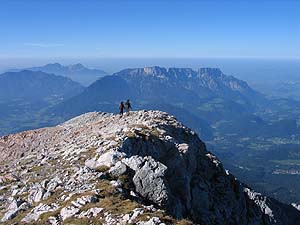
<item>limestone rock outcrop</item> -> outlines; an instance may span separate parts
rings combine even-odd
[[[1,205],[0,209],[1,223],[12,224],[18,222],[35,222],[35,224],[62,224],[83,221],[92,224],[200,224],[211,225],[215,224],[260,225],[292,225],[300,221],[300,212],[294,207],[264,196],[241,183],[231,174],[223,168],[222,164],[212,153],[207,150],[205,145],[193,131],[183,125],[172,116],[159,111],[138,111],[122,116],[96,112],[88,113],[72,119],[58,126],[14,134],[0,138],[0,178],[0,199]]]

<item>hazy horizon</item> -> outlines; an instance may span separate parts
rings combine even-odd
[[[35,59],[3,60],[0,61],[0,74],[15,69],[21,69],[38,66],[42,66],[51,63],[58,63],[65,65],[80,63],[87,67],[104,70],[109,74],[119,71],[126,68],[130,68],[150,66],[175,67],[186,67],[194,69],[202,67],[213,67],[220,68],[225,74],[234,76],[251,83],[291,80],[300,80],[300,59],[266,59],[244,58],[105,58],[83,59],[58,59]],[[270,80],[271,78],[275,80]]]

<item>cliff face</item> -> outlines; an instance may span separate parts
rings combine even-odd
[[[157,111],[138,111],[122,116],[104,113],[88,113],[55,127],[25,132],[0,138],[1,175],[0,180],[0,215],[4,224],[12,224],[18,222],[41,224],[71,224],[79,221],[83,224],[203,224],[239,224],[244,225],[265,224],[297,224],[300,218],[300,212],[295,208],[259,194],[239,182],[236,178],[223,168],[221,162],[211,153],[207,151],[205,145],[192,130],[185,127],[173,117],[165,113]]]
[[[128,69],[123,70],[114,74],[115,76],[119,76],[123,78],[136,88],[134,90],[140,90],[141,94],[148,91],[149,85],[154,84],[154,88],[158,85],[164,85],[165,87],[179,89],[183,92],[186,91],[191,91],[200,98],[204,96],[222,96],[234,99],[239,98],[250,100],[252,100],[248,102],[252,102],[253,98],[259,98],[263,96],[249,87],[247,83],[232,76],[226,76],[219,68],[199,68],[197,71],[190,68],[166,68],[155,66],[156,67],[151,67]]]

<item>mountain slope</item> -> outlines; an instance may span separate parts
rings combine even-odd
[[[221,162],[206,149],[205,145],[194,132],[185,127],[172,116],[158,111],[139,111],[123,117],[106,113],[89,113],[78,117],[56,127],[40,129],[7,136],[0,139],[0,157],[2,169],[0,180],[2,186],[0,195],[3,203],[1,210],[3,224],[10,224],[18,222],[33,222],[37,224],[75,224],[79,223],[124,224],[188,224],[235,224],[244,225],[255,224],[268,225],[273,224],[288,225],[296,224],[300,217],[300,212],[295,208],[259,194],[237,181],[235,177],[223,168]],[[174,219],[186,218],[186,221]]]
[[[155,85],[163,85],[166,87],[174,88],[180,91],[191,91],[200,98],[222,95],[227,98],[233,99],[231,98],[237,99],[241,98],[246,101],[253,97],[257,97],[261,95],[249,87],[246,82],[237,79],[232,76],[228,76],[222,73],[221,69],[215,68],[201,68],[196,71],[189,68],[164,68],[156,66],[154,67],[149,67],[133,69],[126,69],[114,74],[122,77],[129,82],[142,93],[146,94],[149,90],[146,88],[155,88]],[[145,85],[151,82],[154,84],[150,86]]]
[[[59,104],[52,109],[46,113],[53,114],[56,116],[60,116],[66,119],[68,119],[86,112],[93,111],[101,109],[106,111],[113,112],[117,109],[120,101],[125,95],[129,98],[133,98],[136,96],[133,90],[130,88],[125,80],[119,77],[115,76],[107,76],[100,79],[96,82],[91,85],[87,88],[81,94]]]
[[[48,126],[48,115],[40,116],[41,112],[42,111],[64,100],[79,94],[85,89],[82,86],[68,78],[42,72],[26,71],[21,71],[19,72],[9,72],[0,75],[0,135],[44,126]]]
[[[55,96],[61,98],[69,98],[79,94],[79,93],[83,91],[83,87],[79,84],[69,79],[64,77],[46,73],[42,72],[35,72],[27,70],[24,70],[19,72],[8,72],[0,75],[0,99],[4,101],[8,101],[20,98],[31,101],[42,100],[46,98],[50,98]]]
[[[96,69],[90,69],[86,67],[81,64],[77,64],[66,66],[64,66],[58,63],[54,63],[52,64],[48,64],[40,67],[36,67],[28,68],[28,70],[35,71],[42,71],[47,73],[51,73],[67,77],[85,86],[87,86],[91,84],[100,78],[106,75],[108,75],[104,71]]]

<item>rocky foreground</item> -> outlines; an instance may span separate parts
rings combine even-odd
[[[300,220],[300,213],[295,207],[284,204],[255,192],[239,182],[236,178],[223,168],[221,163],[214,155],[207,151],[205,146],[194,132],[184,126],[173,117],[165,113],[157,111],[138,111],[122,117],[106,113],[87,113],[55,127],[24,132],[0,138],[0,217],[2,224],[127,224],[149,225],[162,224],[247,225],[262,225],[277,224],[281,225],[298,224]]]

